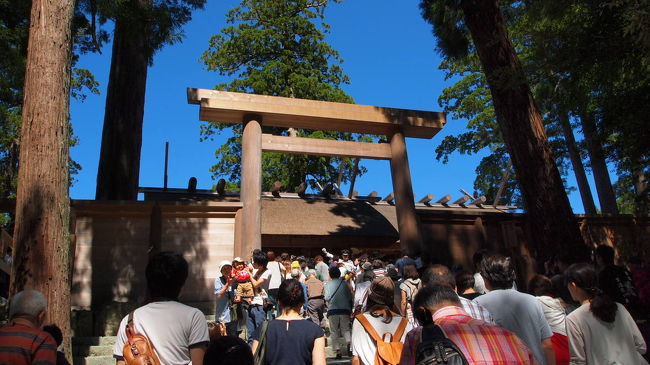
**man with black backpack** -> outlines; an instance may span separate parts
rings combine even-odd
[[[415,298],[413,305],[416,317],[425,326],[415,328],[408,333],[405,339],[400,361],[400,365],[417,365],[445,363],[449,365],[460,364],[533,364],[537,363],[532,353],[524,343],[513,333],[498,326],[471,317],[464,311],[455,291],[448,286],[432,285],[421,288]]]

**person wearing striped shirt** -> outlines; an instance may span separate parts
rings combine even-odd
[[[17,293],[13,298],[10,305],[10,324],[0,329],[0,364],[23,365],[55,365],[57,356],[56,352],[57,348],[55,341],[49,333],[39,330],[45,318],[46,299],[43,294],[34,290],[27,290]]]
[[[449,268],[443,265],[432,265],[424,271],[422,278],[423,284],[424,286],[437,285],[447,286],[456,291],[456,285],[454,276],[449,269]],[[458,298],[465,312],[473,318],[490,323],[496,323],[489,311],[482,306],[471,300],[458,296]]]
[[[526,344],[513,333],[497,325],[473,318],[463,310],[459,297],[451,287],[440,285],[428,285],[418,291],[413,306],[416,310],[418,319],[426,323],[434,323],[440,326],[446,337],[456,345],[470,364],[488,365],[493,364],[539,364]],[[417,355],[417,347],[422,341],[422,327],[417,327],[409,332],[405,339],[400,361],[400,365],[414,365]]]

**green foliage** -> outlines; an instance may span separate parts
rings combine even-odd
[[[298,0],[243,0],[240,5],[227,13],[227,26],[222,29],[220,34],[213,36],[202,58],[208,69],[233,78],[230,83],[217,85],[215,89],[295,98],[352,103],[353,99],[339,87],[350,82],[340,66],[342,60],[337,51],[324,41],[329,26],[322,22],[328,1]],[[285,189],[291,190],[310,177],[310,182],[330,183],[336,181],[339,173],[339,164],[346,163],[343,181],[347,181],[352,174],[350,161],[337,158],[265,153],[263,157],[263,188],[268,189],[274,181],[280,181]],[[232,131],[232,135],[215,153],[218,162],[211,168],[214,177],[222,177],[239,183],[241,151],[240,147],[242,126],[222,123],[210,123],[202,126],[201,131],[202,140],[209,139],[227,129]],[[306,130],[295,130],[296,135],[300,137],[343,140],[360,140],[368,137],[349,133]],[[288,135],[289,131],[284,129],[263,127],[265,133]],[[360,167],[362,173],[366,170]]]
[[[179,43],[184,37],[182,26],[191,19],[192,11],[196,9],[202,9],[207,0],[78,0],[75,23],[83,32],[82,42],[77,41],[78,47],[81,51],[100,51],[102,44],[108,40],[108,33],[101,28],[109,20],[126,24],[128,29],[133,32],[141,32],[143,24],[147,29],[146,33],[148,38],[147,46],[141,50],[147,53],[150,63],[152,63],[154,54],[166,45]]]
[[[650,159],[648,117],[650,113],[650,69],[647,25],[650,12],[650,1],[615,0],[602,2],[549,0],[545,1],[503,2],[501,6],[507,20],[510,34],[543,118],[547,133],[561,172],[565,175],[568,165],[566,148],[558,121],[559,112],[568,112],[572,120],[588,117],[595,123],[596,138],[623,177],[635,168],[648,168]],[[447,136],[436,150],[436,157],[446,163],[453,152],[471,154],[487,150],[490,154],[481,161],[477,169],[476,190],[490,198],[500,180],[496,173],[503,170],[507,156],[499,131],[491,101],[491,96],[462,20],[458,2],[450,0],[422,0],[421,5],[424,17],[434,25],[434,33],[438,38],[438,48],[446,57],[440,67],[455,84],[445,89],[438,102],[455,118],[468,119],[467,131],[455,136]],[[627,191],[632,191],[631,179],[621,179],[617,185],[619,199],[628,195],[623,187],[627,183]],[[452,46],[444,45],[448,40]]]

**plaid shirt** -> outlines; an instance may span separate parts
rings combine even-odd
[[[529,348],[514,334],[496,325],[472,318],[461,307],[449,306],[436,311],[433,316],[434,322],[440,326],[448,338],[457,345],[470,364],[486,365],[491,364],[538,364]],[[422,327],[417,327],[409,332],[406,336],[400,362],[401,365],[415,365],[417,347],[421,340]]]

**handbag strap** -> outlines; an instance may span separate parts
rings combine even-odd
[[[341,281],[340,280],[339,284],[335,290],[330,297],[330,301],[334,297],[340,288],[344,280],[342,278]]]
[[[254,357],[255,360],[259,360],[260,356],[264,356],[265,352],[266,342],[266,334],[269,322],[270,321],[265,321],[262,323],[262,327],[259,340],[258,345],[255,352]]]

